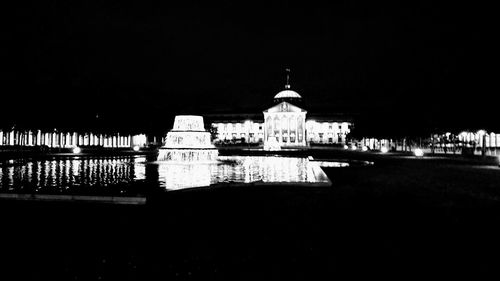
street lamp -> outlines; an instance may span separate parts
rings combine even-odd
[[[417,157],[423,157],[424,155],[424,153],[422,149],[418,148],[416,150],[415,148],[414,155]]]

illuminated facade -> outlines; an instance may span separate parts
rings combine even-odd
[[[98,146],[108,148],[124,148],[136,146],[142,147],[147,145],[147,138],[145,134],[133,135],[120,135],[119,133],[111,134],[80,133],[76,132],[59,132],[61,131],[43,132],[40,130],[29,130],[17,131],[19,130],[4,131],[0,130],[0,146],[46,146],[52,148],[71,148],[79,146]]]
[[[284,89],[274,96],[275,105],[263,111],[263,121],[256,118],[251,118],[236,120],[232,118],[228,120],[217,120],[212,123],[212,127],[216,127],[217,133],[216,142],[226,142],[232,140],[243,140],[247,143],[260,143],[265,144],[271,141],[274,143],[277,141],[281,147],[297,147],[306,146],[313,143],[334,144],[342,144],[346,142],[346,138],[350,131],[353,123],[348,120],[336,117],[318,116],[308,118],[306,110],[297,105],[301,103],[302,97],[290,88],[289,78],[287,74],[287,82]]]
[[[264,142],[269,142],[273,137],[282,146],[306,146],[305,131],[306,115],[307,111],[283,100],[282,102],[264,111]]]
[[[175,118],[173,129],[167,134],[164,145],[159,150],[158,161],[179,161],[183,162],[188,161],[214,161],[217,159],[218,153],[217,149],[211,143],[209,132],[205,131],[203,118],[202,116],[186,115],[177,115]]]

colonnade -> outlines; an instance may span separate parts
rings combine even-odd
[[[267,116],[265,116],[265,132],[264,130],[265,141],[269,141],[270,138],[277,138],[278,143],[282,145],[293,145],[291,146],[305,145],[305,115],[289,114],[285,114],[282,113],[278,114],[270,114]]]
[[[40,130],[28,130],[22,131],[18,130],[4,131],[0,131],[0,146],[47,146],[53,148],[67,148],[79,146],[97,146],[115,148],[120,148],[131,147],[135,145],[145,145],[145,141],[146,137],[143,135],[133,135],[107,134],[82,133],[74,132],[43,132]]]

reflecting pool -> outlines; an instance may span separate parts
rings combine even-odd
[[[104,157],[76,157],[64,157],[41,160],[13,160],[0,163],[0,192],[7,193],[41,193],[72,194],[76,193],[93,194],[128,194],[147,193],[144,186],[157,187],[163,190],[177,190],[187,188],[220,185],[263,184],[330,185],[330,181],[321,169],[319,164],[304,158],[269,156],[220,156],[218,162],[210,163],[180,163],[149,161],[146,157],[136,156]]]

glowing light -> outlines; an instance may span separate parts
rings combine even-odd
[[[272,151],[276,151],[281,150],[281,146],[280,145],[276,139],[277,138],[272,137],[268,139],[268,140],[264,145],[263,149],[265,150]]]
[[[187,115],[177,115],[176,117],[175,115],[174,125],[172,130],[175,131],[205,131],[204,126],[203,117],[201,116]]]
[[[353,144],[351,147],[351,150],[356,150],[357,149],[356,145]]]
[[[77,147],[74,147],[72,150],[72,151],[74,154],[78,154],[81,153],[81,148]]]
[[[362,149],[362,151],[368,151],[368,147],[367,146],[363,146]]]
[[[424,153],[422,149],[418,148],[416,150],[415,148],[414,155],[418,157],[423,157],[424,155]]]
[[[165,145],[159,149],[158,161],[177,161],[181,162],[192,161],[215,161],[218,155],[218,152],[214,145],[211,144],[210,137],[210,133],[204,130],[203,120],[202,116],[181,115],[175,117],[173,129],[167,134],[165,144]]]
[[[138,151],[140,150],[140,147],[136,145],[136,146],[133,147],[133,150],[137,152]]]
[[[318,163],[320,167],[348,167],[349,165],[349,163],[345,162],[341,162],[323,161],[318,162]]]
[[[343,145],[344,149],[347,149],[345,150],[349,149],[348,145],[344,145],[344,147]]]
[[[382,147],[381,150],[382,153],[387,153],[388,152],[388,148],[386,147]]]

